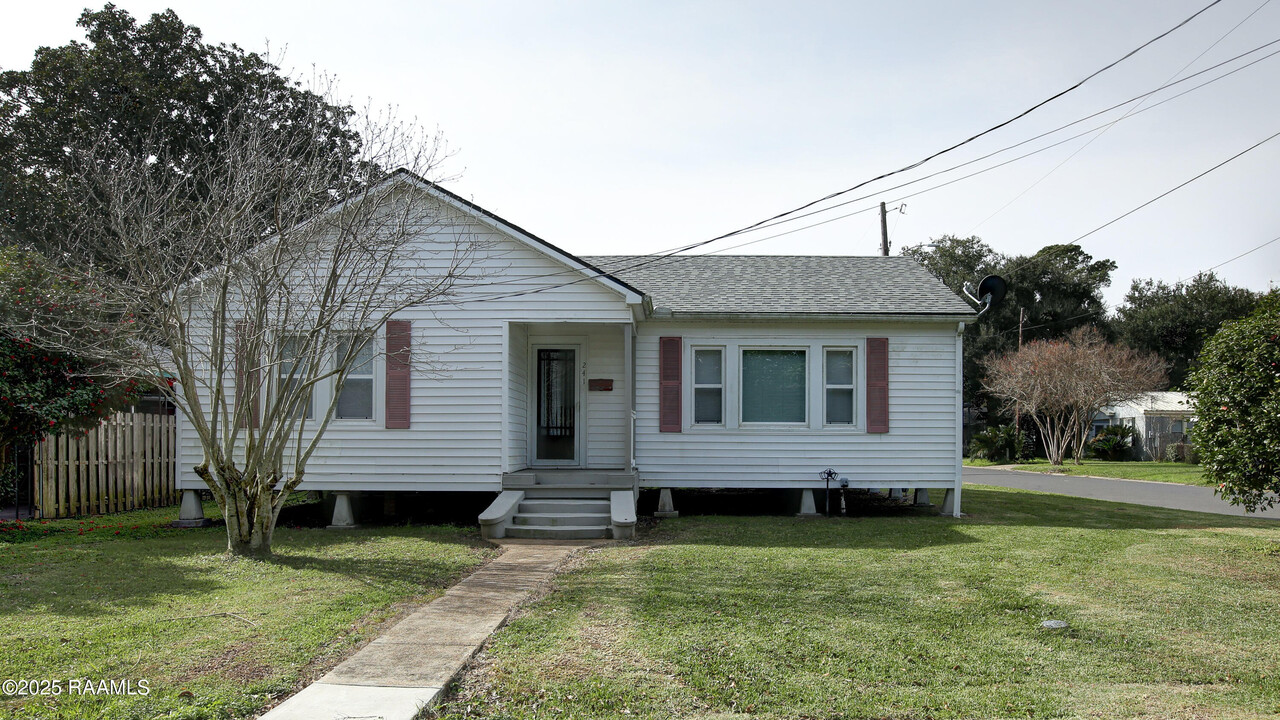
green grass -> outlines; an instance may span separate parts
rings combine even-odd
[[[379,631],[380,625],[410,603],[427,601],[493,554],[471,529],[443,526],[413,526],[335,531],[281,527],[275,533],[275,557],[266,561],[225,558],[225,529],[168,529],[176,508],[86,519],[4,525],[0,540],[0,679],[60,679],[65,690],[72,679],[147,681],[151,691],[145,696],[0,697],[0,718],[248,718],[274,698],[325,670]]]
[[[556,581],[556,588],[498,633],[441,711],[446,718],[1030,718],[1255,718],[1280,714],[1280,635],[1274,627],[1280,605],[1280,523],[1109,503],[1003,489],[966,487],[964,519],[917,514],[898,517],[799,520],[791,517],[688,517],[663,521],[633,543],[594,550]],[[1068,621],[1068,631],[1041,629],[1048,618]]]
[[[989,460],[981,458],[973,458],[965,457],[963,460],[963,465],[970,467],[988,467],[1009,464],[996,461]]]
[[[1116,462],[1087,459],[1079,466],[1068,460],[1063,466],[1057,467],[1050,466],[1046,460],[1039,459],[1032,462],[1018,465],[1016,469],[1060,473],[1070,475],[1086,475],[1113,478],[1143,480],[1202,486],[1214,486],[1213,481],[1206,478],[1200,465],[1165,462]]]

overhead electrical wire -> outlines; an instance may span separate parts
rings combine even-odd
[[[1201,70],[1177,81],[1171,82],[1027,139],[889,188],[758,227],[756,231],[795,221],[877,196],[885,192],[906,187],[973,164],[1043,138],[1193,79],[1272,46],[1280,43],[1279,38]],[[888,202],[896,203],[1002,167],[1108,127],[1104,124],[1002,162],[907,195],[900,196]],[[627,261],[640,261],[636,264],[611,268],[600,268],[601,274],[579,277],[568,284],[573,284],[616,272],[622,272],[665,260],[676,261],[686,257],[678,254],[705,244],[698,242],[644,255],[627,256]],[[1146,112],[1239,72],[1280,54],[1280,49],[1267,54],[1125,116],[1130,117]],[[712,251],[719,253],[791,234],[878,209],[877,205],[807,225],[790,231],[775,234]],[[478,284],[476,288],[526,282],[530,280],[581,274],[577,269],[566,269],[555,272]],[[558,288],[565,284],[547,285],[543,290]],[[462,302],[473,302],[489,299],[482,297]]]
[[[879,180],[912,170],[1000,129],[1026,116],[1047,104],[1077,89],[1094,78],[1121,63],[1147,47],[1179,29],[1223,0],[1215,0],[1175,25],[1065,89],[1056,93],[1008,119],[961,141],[896,170],[890,171],[787,211],[736,230],[688,245],[666,254],[659,254],[626,268],[615,268],[613,272],[630,270],[671,257],[677,253],[686,251],[770,225],[825,201],[847,194]],[[579,278],[571,282],[486,297],[441,301],[451,304],[459,304],[516,297],[574,284],[600,276],[596,275]],[[525,281],[531,278],[521,278]]]
[[[1214,0],[1207,5],[1172,27],[1066,88],[1033,105],[1025,110],[1001,122],[952,145],[896,170],[890,171],[856,184],[843,190],[837,191],[788,211],[781,213],[744,227],[702,242],[705,244],[746,232],[757,227],[807,209],[822,202],[847,194],[876,181],[914,169],[1013,123],[1046,105],[1076,90],[1094,78],[1118,65],[1152,44],[1160,40],[1184,26],[1206,11],[1219,4],[1223,0]]]
[[[1068,163],[1104,135],[1119,122],[1137,113],[1146,101],[1145,97],[1142,101],[1108,124],[1098,133],[1003,205],[968,230],[965,234],[970,236],[977,229],[1012,205]],[[1272,0],[1264,0],[1261,4],[1166,80],[1166,86],[1209,52],[1270,3]]]
[[[1077,237],[1068,243],[1061,244],[1057,247],[1063,248],[1076,245],[1081,241],[1198,180],[1221,168],[1252,151],[1280,136],[1280,132],[1276,132],[1203,171],[1183,182]],[[1005,270],[1005,274],[1010,274],[1036,260],[1051,256],[1060,249],[1043,255],[1038,254],[1030,257],[1025,261]]]

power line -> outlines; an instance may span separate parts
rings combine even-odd
[[[861,188],[873,182],[917,168],[936,158],[953,151],[1006,126],[1028,115],[1047,104],[1077,89],[1097,76],[1121,63],[1149,46],[1184,26],[1200,15],[1221,2],[1221,0],[1214,0],[1207,5],[1182,21],[1094,72],[1067,88],[1056,93],[1008,119],[944,149],[936,152],[899,169],[887,172],[840,191],[834,192],[793,209],[703,242],[705,244],[746,232],[757,227],[796,213],[818,204]]]
[[[970,235],[977,229],[1012,205],[1069,162],[1086,149],[1122,120],[1136,114],[1146,101],[1145,97],[1141,102],[1128,110],[1120,117],[1108,124],[1104,128],[1051,169],[999,208],[971,228],[965,235]],[[1204,56],[1265,7],[1272,0],[1265,0],[1260,5],[1171,76],[1165,82],[1166,86]]]
[[[1242,58],[1279,43],[1280,39],[1276,39],[1173,82],[1169,82],[1154,89],[1024,140],[975,158],[880,191],[848,200],[809,212],[761,226],[755,230],[760,230],[825,212],[877,196],[885,192],[902,188],[979,162],[1051,135],[1155,94],[1161,91],[1188,81]],[[1138,111],[1125,115],[1129,117],[1145,112],[1239,72],[1280,53],[1277,49],[1270,53]],[[1018,157],[1014,160],[1022,159],[1105,128],[1104,124]],[[1001,167],[1008,162],[993,166],[989,169]],[[897,202],[908,195],[888,202]],[[978,172],[964,177],[974,177]],[[948,183],[932,187],[943,187]]]
[[[1069,247],[1144,208],[1215,171],[1276,138],[1280,135],[1279,131],[1205,170],[1189,179],[1083,234],[1068,243],[1057,246],[1061,248]],[[1047,255],[1042,256],[1038,254],[1030,257],[1022,263],[1006,270],[1006,274],[1010,274],[1035,260],[1042,259],[1054,253],[1052,252]]]
[[[634,256],[628,259],[640,261],[628,266],[613,268],[611,272],[624,272],[668,259],[679,260],[676,255],[708,244],[756,229],[761,229],[833,209],[855,201],[856,199],[787,220],[782,219],[821,202],[845,194],[873,182],[917,167],[943,154],[947,153],[997,129],[1005,126],[1053,100],[1077,88],[1099,74],[1113,67],[1144,48],[1176,30],[1221,1],[1214,1],[1172,28],[1152,39],[1115,61],[1093,73],[1069,88],[1032,107],[1015,117],[948,148],[933,154],[909,166],[883,174],[842,191],[837,192],[788,212],[780,214],[741,229],[665,252],[648,256]],[[1072,122],[1050,131],[976,159],[903,184],[895,187],[900,188],[981,160],[1027,143],[1134,101],[1160,91],[1168,87],[1188,80],[1276,43],[1280,40],[1276,40],[1201,71],[1176,82],[1167,84],[1119,104]],[[606,273],[581,277],[569,282],[485,297],[466,299],[460,299],[450,302],[465,303],[512,298],[574,284],[597,278]],[[733,249],[745,245],[790,234],[797,231],[810,228],[866,211],[862,210],[847,214],[791,231],[762,238],[721,250]],[[1230,75],[1276,54],[1277,51],[1249,63],[1159,103],[1156,106]],[[992,167],[927,189],[898,199],[903,199],[939,188],[1012,162],[1012,160]],[[573,269],[539,276],[528,277],[496,282],[488,285],[504,284],[508,282],[523,282],[540,277],[548,277],[579,272]],[[1062,143],[1057,143],[1035,152],[1042,151]],[[1036,153],[1032,152],[1015,159],[1016,160]],[[1130,212],[1135,212],[1139,207]]]
[[[975,158],[883,190],[823,208],[757,227],[757,231],[806,218],[876,196],[888,190],[900,189],[992,157],[1050,135],[1192,79],[1279,43],[1277,39],[1218,63],[1179,80],[1171,82],[1043,133]],[[568,283],[548,285],[536,291],[549,290],[597,278],[610,273],[623,272],[665,260],[675,262],[685,258],[678,254],[703,245],[710,241],[702,241],[644,255],[628,256],[628,261],[641,261],[633,264],[614,267],[600,273],[578,278]],[[895,203],[965,180],[1053,148],[1105,128],[1104,124],[1010,159],[982,169],[891,200]],[[1279,54],[1279,49],[1125,116],[1130,117],[1153,109],[1232,75]],[[868,207],[788,231],[759,238],[713,251],[719,253],[799,232],[877,209]],[[546,278],[580,274],[578,270],[570,268],[553,272],[479,284],[473,287],[504,285]],[[475,302],[493,299],[502,299],[512,295],[497,295],[466,300],[460,302]],[[521,296],[532,291],[520,291]]]
[[[1205,270],[1200,271],[1200,273],[1213,271],[1223,266],[1248,255],[1280,240],[1280,237],[1276,237],[1255,247],[1214,266]],[[1186,278],[1180,278],[1179,283],[1180,281]]]

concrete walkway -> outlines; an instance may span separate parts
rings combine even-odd
[[[425,707],[435,705],[444,687],[454,679],[491,634],[505,623],[515,607],[548,581],[573,552],[605,541],[498,540],[505,552],[448,590],[441,597],[421,607],[320,679],[262,716],[260,720],[412,720]]]
[[[1017,471],[994,467],[964,467],[963,478],[965,482],[1054,493],[1078,497],[1137,504],[1183,510],[1259,518],[1280,519],[1280,507],[1259,513],[1247,513],[1240,507],[1231,505],[1215,495],[1213,488],[1172,483],[1083,476],[1068,476],[1029,471]]]

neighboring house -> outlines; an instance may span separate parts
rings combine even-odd
[[[1135,429],[1135,454],[1139,459],[1148,460],[1164,459],[1167,445],[1186,442],[1186,437],[1194,420],[1191,402],[1185,393],[1174,391],[1156,391],[1146,393],[1132,401],[1103,408],[1094,420],[1095,433],[1099,427],[1121,424]]]
[[[398,173],[393,181],[409,182],[470,219],[459,229],[486,240],[474,263],[486,276],[483,287],[459,290],[450,305],[402,312],[380,337],[379,351],[412,338],[413,364],[431,357],[431,373],[414,373],[408,382],[387,382],[395,367],[374,362],[361,418],[335,418],[309,464],[302,491],[470,491],[502,494],[481,519],[488,535],[529,535],[555,525],[562,536],[598,536],[607,524],[620,536],[634,523],[634,494],[641,488],[824,488],[819,472],[832,467],[855,488],[946,489],[944,511],[960,514],[962,330],[976,313],[910,257],[778,256],[577,257],[438,187]],[[205,487],[190,469],[202,460],[198,441],[182,431],[179,488]],[[503,297],[494,300],[493,282],[502,281]]]

